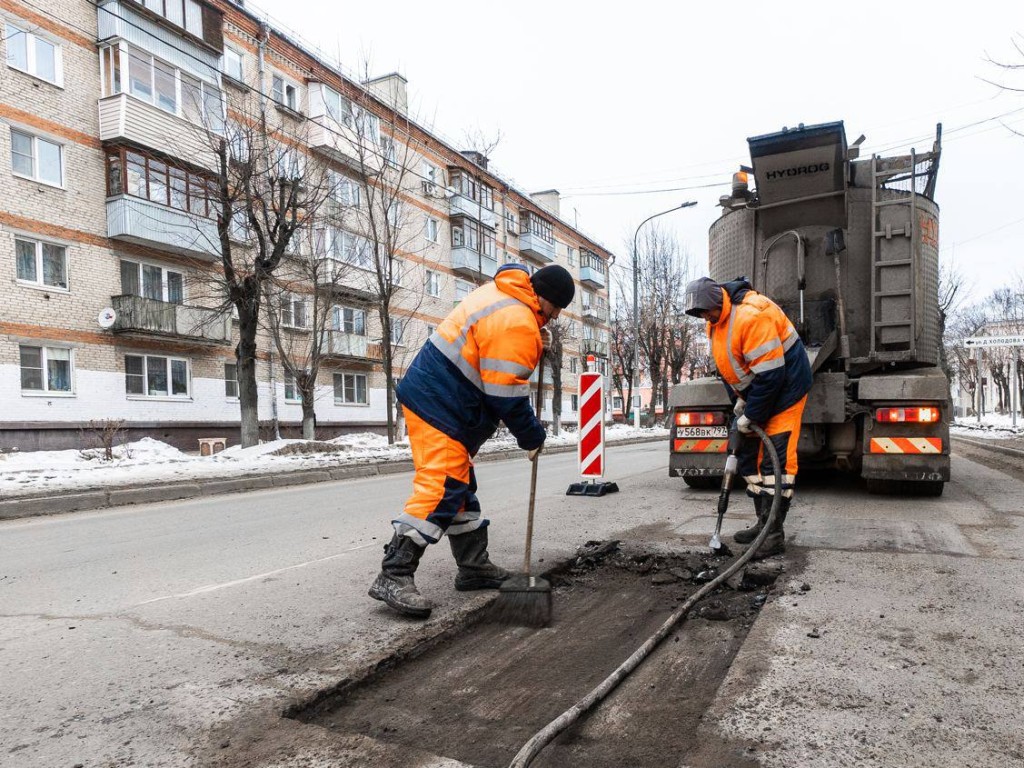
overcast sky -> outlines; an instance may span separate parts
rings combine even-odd
[[[246,5],[326,51],[352,73],[368,58],[373,75],[396,71],[408,78],[411,115],[459,145],[471,130],[502,138],[492,157],[495,169],[526,192],[555,188],[563,192],[561,215],[619,254],[627,255],[635,227],[647,216],[693,199],[699,206],[657,219],[676,234],[705,268],[708,228],[720,211],[715,205],[729,181],[739,163],[749,163],[746,138],[790,126],[844,120],[849,142],[864,134],[864,153],[929,151],[937,122],[943,122],[944,140],[936,196],[941,209],[941,256],[958,264],[971,296],[979,300],[1024,270],[1024,136],[1012,135],[1011,128],[1024,133],[1024,93],[1003,92],[985,79],[1024,88],[1024,70],[1007,74],[985,59],[1024,64],[1012,41],[1024,45],[1024,2],[977,0],[968,3],[884,2],[665,3],[635,0],[608,11],[588,2],[518,0],[515,4],[472,1],[326,3],[322,0],[259,0]]]

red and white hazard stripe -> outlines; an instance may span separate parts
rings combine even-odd
[[[871,438],[869,449],[870,453],[893,454],[941,454],[943,449],[942,439],[930,437],[884,437],[882,438]]]
[[[598,372],[585,372],[579,375],[579,421],[580,425],[578,451],[580,466],[581,477],[599,478],[603,477],[604,463],[604,413],[603,376]]]

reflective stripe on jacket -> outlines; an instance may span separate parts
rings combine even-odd
[[[530,404],[529,378],[539,362],[542,351],[540,332],[543,317],[527,271],[520,265],[507,265],[499,269],[493,281],[473,291],[445,318],[417,355],[398,387],[397,396],[402,405],[445,434],[464,444],[472,456],[494,432],[502,420],[525,450],[536,448],[544,442],[544,430]]]
[[[746,400],[745,414],[751,421],[763,424],[773,415],[793,405],[811,389],[812,376],[805,348],[790,320],[774,302],[752,290],[748,282],[741,280],[723,284],[723,310],[717,324],[706,324],[713,355],[719,373],[736,395]]]

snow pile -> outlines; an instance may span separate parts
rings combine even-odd
[[[1012,438],[1024,436],[1024,417],[1018,416],[1016,428],[1013,424],[1013,417],[1008,414],[984,414],[979,422],[977,417],[963,417],[957,418],[951,427],[951,434],[967,437],[981,438],[985,436],[999,438]]]
[[[327,469],[347,465],[410,460],[411,452],[407,439],[389,446],[386,437],[375,433],[359,433],[340,436],[329,441],[277,440],[244,449],[234,445],[212,456],[190,455],[157,440],[147,438],[114,447],[114,460],[104,461],[102,449],[0,453],[0,500],[38,493],[82,491],[124,486],[142,486],[171,482],[185,482],[203,479],[251,476],[264,473],[304,469]],[[606,440],[610,443],[637,438],[665,437],[669,434],[666,428],[640,429],[618,424],[606,427]],[[514,438],[502,430],[484,445],[480,453],[511,452],[519,450]],[[548,437],[547,447],[576,445],[577,431],[563,429],[561,435]]]

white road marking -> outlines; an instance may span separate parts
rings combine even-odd
[[[293,565],[240,579],[222,583],[205,586],[186,592],[149,599],[136,604],[138,606],[150,604],[166,600],[185,598],[215,591],[262,579],[279,574],[336,559],[349,553],[375,546],[379,546],[376,542],[348,549],[333,555]]]

